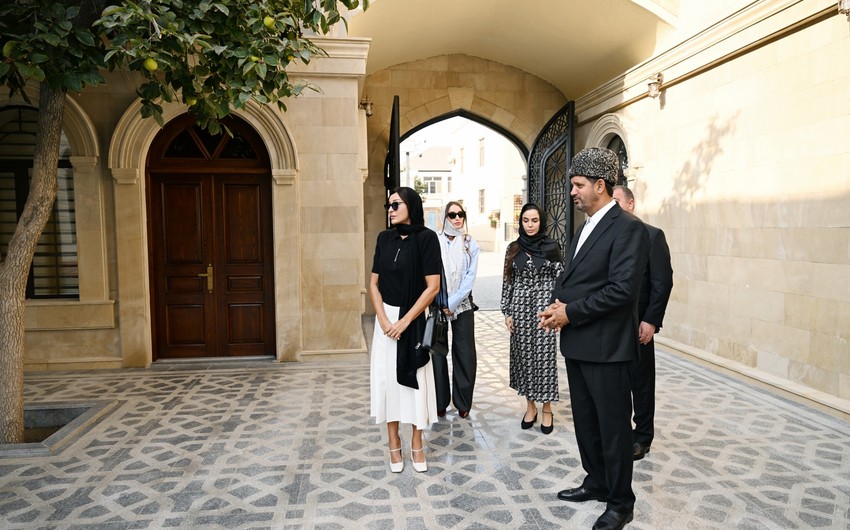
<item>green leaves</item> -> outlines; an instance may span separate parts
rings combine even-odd
[[[90,31],[80,28],[74,29],[74,34],[77,40],[82,44],[86,46],[93,47],[95,46],[94,36]]]
[[[64,0],[15,0],[0,3],[0,82],[14,93],[22,93],[28,80],[45,81],[66,91],[76,91],[104,82],[100,69],[127,69],[139,72],[145,80],[137,90],[142,102],[142,115],[163,122],[161,103],[173,101],[193,102],[188,107],[203,128],[219,130],[218,120],[253,100],[261,104],[274,103],[285,109],[281,99],[301,93],[305,85],[290,80],[285,67],[292,61],[308,62],[321,51],[304,33],[325,33],[342,20],[341,7],[352,9],[360,5],[359,0],[206,0],[187,2],[183,0],[110,0],[121,3],[106,6],[109,0],[91,0],[71,6]]]
[[[63,91],[81,91],[84,87],[104,82],[99,70],[103,65],[104,45],[90,29],[93,19],[83,14],[78,6],[66,7],[67,2],[43,0],[19,0],[0,6],[0,20],[15,23],[0,23],[0,40],[3,46],[3,66],[0,70],[0,83],[10,89],[10,94],[23,93],[27,81],[49,82],[50,86]]]
[[[251,100],[266,104],[299,93],[303,87],[292,85],[285,68],[293,60],[307,62],[322,51],[303,35],[304,30],[323,34],[341,20],[340,6],[352,8],[360,4],[357,0],[323,0],[316,2],[305,0],[267,0],[263,2],[250,2],[246,0],[205,0],[185,3],[168,0],[150,0],[135,5],[126,0],[119,6],[107,8],[97,24],[109,41],[104,58],[110,68],[128,68],[142,72],[147,82],[138,91],[148,115],[157,118],[155,102],[181,99],[184,103],[191,98],[190,112],[196,115],[201,126],[209,126],[235,108],[241,108]],[[152,73],[141,68],[141,60],[154,56],[160,67]],[[161,88],[156,92],[149,84],[156,84]]]
[[[45,79],[45,72],[40,67],[30,64],[22,63],[16,65],[19,72],[22,77],[27,78],[31,78],[36,80],[40,82]]]

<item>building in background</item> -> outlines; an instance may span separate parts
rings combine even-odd
[[[441,229],[442,215],[446,201],[455,200],[463,203],[468,216],[467,223],[469,232],[479,243],[484,251],[503,252],[507,243],[517,238],[517,216],[525,197],[526,160],[520,151],[504,136],[491,128],[461,117],[454,117],[433,126],[427,127],[413,134],[401,144],[402,168],[402,183],[411,187],[420,186],[424,197],[426,225],[435,230]]]

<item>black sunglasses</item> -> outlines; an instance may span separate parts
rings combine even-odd
[[[446,214],[449,219],[453,219],[458,218],[465,219],[466,215],[465,211],[461,211],[459,212],[449,212]]]
[[[400,204],[404,204],[404,202],[402,201],[393,201],[395,202],[385,204],[384,207],[388,212],[391,207],[393,211],[397,211],[399,207]]]

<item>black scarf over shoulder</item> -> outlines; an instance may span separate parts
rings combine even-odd
[[[522,218],[522,213],[530,209],[536,209],[540,215],[540,228],[535,236],[529,236],[526,232],[522,223],[519,223],[519,235],[517,242],[520,248],[520,252],[514,257],[514,262],[518,271],[522,271],[528,260],[525,254],[530,255],[533,263],[537,268],[541,267],[545,261],[555,262],[559,262],[563,260],[561,252],[560,245],[546,234],[547,229],[545,216],[543,212],[533,205],[527,205],[521,210],[520,219]]]
[[[397,342],[397,382],[401,385],[416,389],[419,388],[416,376],[416,370],[427,364],[430,359],[429,351],[418,351],[417,346],[421,341],[424,332],[425,316],[423,312],[415,319],[401,335]],[[423,225],[405,224],[399,224],[394,227],[401,236],[406,236],[410,239],[413,259],[412,264],[413,272],[407,285],[399,311],[399,318],[407,314],[416,302],[426,287],[422,256],[417,236],[427,228]]]

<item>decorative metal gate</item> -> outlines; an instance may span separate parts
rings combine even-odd
[[[574,150],[574,102],[570,101],[552,117],[542,130],[535,141],[528,158],[528,200],[537,204],[544,210],[548,225],[548,235],[560,243],[562,250],[568,249],[575,229],[573,217],[574,207],[569,195],[570,185],[567,175]]]

